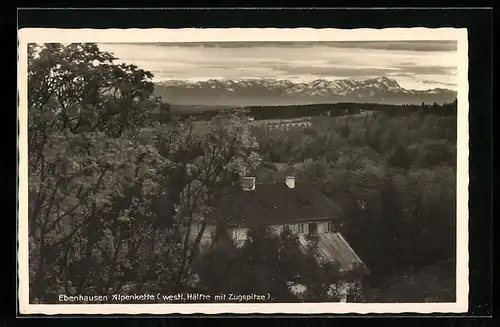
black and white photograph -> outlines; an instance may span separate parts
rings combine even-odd
[[[19,300],[21,313],[71,314],[80,313],[333,313],[462,312],[467,310],[468,275],[467,206],[468,107],[467,92],[467,30],[447,28],[335,30],[334,29],[224,29],[86,30],[24,29],[19,33]]]

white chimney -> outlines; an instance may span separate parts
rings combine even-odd
[[[241,185],[243,190],[246,191],[251,191],[255,190],[256,178],[254,177],[243,177],[241,180]]]
[[[295,177],[291,176],[287,176],[285,179],[285,182],[288,187],[292,189],[295,188]]]

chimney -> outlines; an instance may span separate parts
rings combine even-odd
[[[291,176],[287,176],[285,179],[285,182],[288,187],[292,189],[295,188],[295,177]]]
[[[246,191],[251,191],[255,190],[256,178],[254,177],[243,177],[241,180],[241,185],[243,190]]]

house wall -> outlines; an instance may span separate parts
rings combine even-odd
[[[229,231],[231,234],[235,242],[240,244],[244,242],[245,241],[247,237],[247,233],[249,230],[248,228],[244,227],[237,227],[235,228],[230,228]]]
[[[307,222],[300,224],[277,224],[269,226],[269,227],[274,233],[279,234],[281,233],[285,226],[289,228],[294,234],[309,234],[309,226]],[[237,227],[235,228],[230,228],[230,232],[231,232],[235,240],[241,242],[245,240],[249,228],[243,227]],[[328,222],[320,222],[316,224],[318,225],[317,229],[318,233],[324,233],[328,232]],[[299,225],[302,225],[302,232],[299,232]]]
[[[233,228],[230,227],[229,230],[230,235],[232,235],[234,240],[238,242],[243,242],[246,238],[248,228],[243,227]],[[215,235],[216,228],[214,224],[206,224],[201,243],[210,243]],[[193,242],[198,235],[198,234],[201,229],[201,223],[195,223],[191,225],[190,237]]]
[[[269,227],[277,233],[281,233],[281,232],[286,225],[294,234],[308,234],[309,232],[309,225],[308,221],[303,223],[287,224],[277,225],[273,225]],[[320,233],[324,233],[328,232],[328,222],[317,222],[317,232]],[[299,225],[303,225],[302,230],[300,233],[299,230],[300,229]]]
[[[281,233],[284,227],[287,226],[292,232],[292,233],[300,235],[309,233],[309,226],[307,221],[303,223],[285,224],[277,224],[269,226],[272,231],[277,234]],[[249,229],[246,227],[229,227],[229,231],[235,241],[241,243],[245,241],[247,237],[247,233]],[[206,224],[205,230],[202,239],[202,243],[210,242],[215,232],[215,225],[210,224]],[[201,227],[200,223],[194,223],[191,227],[191,234],[190,238],[194,241],[198,234]],[[328,232],[328,222],[317,222],[317,233],[324,233]],[[303,225],[301,233],[299,231],[299,225]]]
[[[202,236],[201,244],[207,244],[211,242],[212,238],[215,233],[215,225],[207,224],[206,223],[205,228],[205,229]],[[191,225],[190,234],[190,240],[195,241],[201,229],[201,224],[199,223],[194,223]]]

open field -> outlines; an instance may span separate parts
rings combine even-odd
[[[254,121],[249,121],[248,124],[249,126],[257,128],[267,128],[271,129],[278,128],[303,128],[311,126],[311,121],[312,117],[303,117],[305,118],[287,119],[266,119]],[[201,130],[208,127],[210,125],[210,121],[204,120],[194,121],[194,124],[198,130]]]
[[[313,124],[324,124],[333,121],[340,121],[355,118],[361,118],[373,114],[375,111],[361,110],[359,113],[335,116],[310,116],[294,118],[283,118],[263,119],[255,120],[250,114],[248,124],[252,128],[278,129],[283,129],[281,130],[312,127]],[[209,119],[202,119],[194,121],[194,124],[199,131],[208,128],[210,121]]]
[[[253,121],[249,122],[250,125],[254,127],[282,128],[305,127],[311,127],[311,121],[312,117],[301,117],[303,118],[285,119],[268,119]]]
[[[222,105],[185,105],[171,104],[171,107],[172,113],[181,114],[193,114],[197,113],[214,111],[223,110],[227,109],[234,108],[234,106]]]

